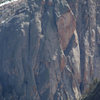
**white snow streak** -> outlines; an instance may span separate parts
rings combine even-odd
[[[19,0],[10,0],[12,1],[7,1],[3,3],[0,4],[0,8],[1,7],[8,4],[18,1]]]

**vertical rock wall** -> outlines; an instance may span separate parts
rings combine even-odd
[[[95,78],[99,79],[99,49],[99,35],[100,31],[99,22],[99,6],[97,2],[93,0],[80,0],[82,1],[76,0],[24,0],[10,4],[0,7],[0,100],[77,100],[81,97],[81,93],[87,91],[90,83],[92,83]]]

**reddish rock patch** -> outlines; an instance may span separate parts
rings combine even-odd
[[[64,68],[65,68],[66,64],[66,63],[65,59],[64,54],[61,58],[60,66],[61,70],[62,72]]]
[[[42,1],[41,4],[44,5],[45,5],[45,1]]]
[[[51,6],[52,5],[52,1],[48,1],[48,5]]]
[[[64,14],[58,19],[57,23],[58,31],[60,38],[60,42],[63,50],[65,50],[66,49],[69,42],[76,28],[76,24],[75,19],[72,13],[71,12],[70,10],[69,12]]]

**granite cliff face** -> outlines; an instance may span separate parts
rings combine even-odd
[[[100,96],[100,82],[98,82],[98,83],[93,91],[92,91],[82,100],[99,100]]]
[[[90,83],[95,79],[100,79],[99,74],[100,68],[99,63],[100,55],[99,51],[100,41],[100,20],[99,22],[100,14],[100,2],[92,0],[33,0],[17,0],[7,1],[2,1],[0,5],[0,100],[79,100],[81,94],[87,92]]]

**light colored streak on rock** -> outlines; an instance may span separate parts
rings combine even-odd
[[[10,0],[12,1],[7,1],[3,3],[0,4],[0,8],[1,7],[8,4],[18,1],[19,0]]]

